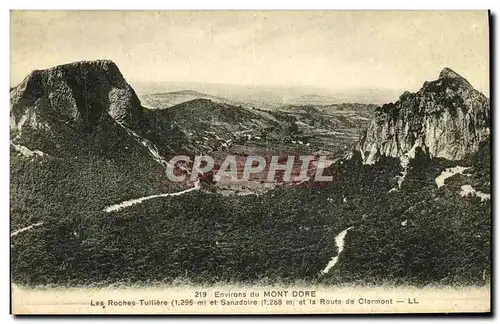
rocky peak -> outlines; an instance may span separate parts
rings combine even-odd
[[[370,164],[376,162],[379,156],[400,157],[410,154],[418,147],[422,149],[432,157],[438,157],[453,160],[463,159],[468,154],[477,151],[480,142],[488,138],[490,131],[490,108],[488,99],[481,93],[473,88],[467,80],[449,68],[445,68],[441,72],[437,80],[425,82],[422,88],[415,93],[406,92],[401,95],[398,101],[378,107],[371,123],[360,143],[360,150],[364,158],[364,162]]]
[[[439,77],[439,79],[457,79],[464,83],[465,84],[470,87],[472,87],[472,85],[463,77],[451,69],[447,67],[446,67],[440,72]]]
[[[446,67],[440,72],[439,76],[440,80],[442,78],[462,78],[460,75],[451,69],[447,67]]]
[[[88,130],[92,130],[99,122],[102,116],[107,114],[117,121],[125,123],[132,123],[140,113],[140,102],[135,92],[126,81],[115,63],[109,60],[96,60],[94,61],[81,61],[57,66],[43,70],[35,70],[29,75],[17,86],[11,90],[11,124],[18,128],[27,122],[33,127],[37,127],[44,123],[50,123],[50,120],[60,120],[72,121],[83,124]]]

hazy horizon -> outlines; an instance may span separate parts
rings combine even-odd
[[[256,87],[307,88],[335,93],[352,91],[356,89],[378,89],[382,92],[396,93],[402,90],[417,91],[425,81],[436,79],[443,67],[449,67],[469,80],[474,87],[489,97],[489,31],[487,11],[195,11],[11,11],[11,83],[16,84],[33,70],[81,60],[109,59],[114,61],[131,84],[148,83],[191,83]]]
[[[195,91],[203,94],[215,96],[226,99],[243,103],[257,102],[264,103],[299,104],[299,99],[306,96],[312,97],[316,96],[320,97],[324,97],[323,104],[351,103],[382,104],[395,101],[403,93],[405,89],[395,90],[380,88],[354,88],[335,91],[331,89],[308,87],[308,86],[264,85],[241,85],[217,83],[181,82],[129,82],[136,92],[140,95],[185,91]],[[319,104],[322,100],[312,100],[309,104]]]

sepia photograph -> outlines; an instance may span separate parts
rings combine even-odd
[[[486,10],[465,11],[147,10],[10,10],[10,264],[11,312],[15,315],[38,314],[355,314],[490,313],[492,270],[492,156],[490,94],[490,12]]]

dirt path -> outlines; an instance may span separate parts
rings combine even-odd
[[[322,275],[328,273],[331,268],[337,263],[342,252],[344,248],[344,243],[345,237],[348,231],[354,227],[351,226],[338,234],[335,239],[335,242],[338,252],[336,256],[332,258],[325,268],[321,272]]]
[[[43,222],[39,222],[23,228],[15,231],[10,234],[11,237],[13,237],[21,233],[32,229],[36,227],[42,226],[44,224]]]
[[[118,204],[112,205],[105,208],[104,211],[108,213],[111,212],[118,211],[124,208],[132,206],[136,204],[139,204],[147,200],[164,197],[174,196],[178,196],[200,189],[200,185],[199,180],[195,182],[193,187],[179,192],[172,193],[168,193],[153,195],[125,201]]]

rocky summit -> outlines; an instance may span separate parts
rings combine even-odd
[[[437,80],[425,82],[421,89],[415,93],[406,92],[401,95],[398,101],[377,108],[376,113],[369,127],[360,142],[360,148],[365,164],[375,163],[380,156],[397,157],[412,155],[418,146],[432,157],[444,158],[450,160],[460,160],[470,153],[476,152],[480,142],[488,138],[490,131],[490,107],[488,98],[478,91],[464,78],[449,68],[445,68],[441,72]]]
[[[94,129],[104,115],[109,115],[118,122],[127,123],[133,122],[141,112],[139,99],[133,89],[125,80],[116,64],[108,60],[96,60],[94,61],[81,61],[57,66],[43,70],[35,70],[29,75],[17,86],[11,90],[11,127],[20,130],[25,124],[35,129],[44,128],[56,119],[60,122],[75,122],[90,130]]]

